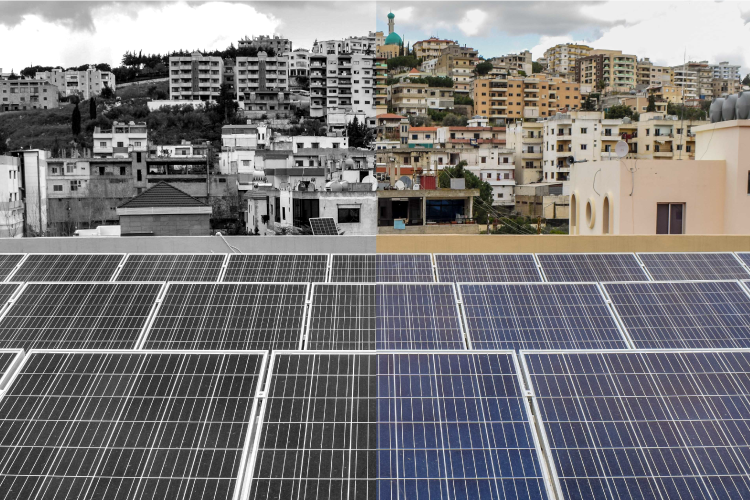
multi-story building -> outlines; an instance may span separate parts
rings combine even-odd
[[[271,48],[275,54],[280,55],[293,51],[291,40],[282,37],[278,35],[269,36],[265,35],[260,35],[250,38],[246,37],[238,42],[239,49],[252,47],[259,50]]]
[[[288,60],[286,56],[278,56],[270,57],[263,51],[259,51],[256,57],[237,57],[236,64],[237,99],[246,116],[253,118],[260,118],[264,116],[268,118],[287,117],[292,113],[288,74]]]
[[[35,76],[36,80],[44,80],[57,87],[59,93],[63,96],[78,96],[84,100],[88,99],[92,96],[98,96],[106,86],[115,91],[116,89],[115,75],[110,72],[97,70],[95,67],[91,66],[86,70],[82,71],[72,70],[65,70],[61,68],[56,68],[50,71],[42,72],[37,72]]]
[[[696,92],[700,100],[713,100],[713,87],[714,71],[707,61],[696,62],[692,61],[687,64],[688,70],[693,71],[696,77]]]
[[[567,76],[572,79],[575,73],[576,63],[578,59],[589,55],[593,48],[582,44],[566,43],[568,44],[558,44],[546,50],[544,54],[547,64],[547,71],[552,74],[557,74],[563,76]]]
[[[445,47],[442,51],[435,68],[435,73],[451,77],[454,82],[453,92],[469,96],[471,90],[471,85],[474,75],[474,69],[478,60],[478,51],[471,48],[454,45]]]
[[[375,117],[375,73],[374,56],[362,53],[355,53],[343,52],[330,54],[313,51],[310,56],[310,113],[312,117],[325,117],[330,128],[331,122],[330,117],[337,114],[352,115],[358,115],[370,118]]]
[[[514,151],[515,179],[518,184],[528,184],[541,182],[543,178],[543,132],[544,126],[542,121],[519,121],[508,125],[506,135],[507,148]]]
[[[304,80],[309,78],[309,62],[310,54],[309,50],[297,48],[299,49],[282,54],[288,59],[288,67],[289,89],[298,89],[302,88],[301,83]]]
[[[324,55],[349,54],[361,54],[374,55],[376,47],[376,38],[374,32],[370,32],[367,36],[358,36],[348,37],[342,40],[337,40],[315,41],[312,49],[311,54]]]
[[[54,109],[58,107],[58,88],[54,85],[49,83],[45,80],[35,79],[31,80],[25,79],[19,79],[17,80],[0,80],[0,112],[9,111],[16,111],[36,109]]]
[[[508,73],[512,72],[523,71],[526,75],[531,76],[533,72],[532,67],[532,55],[530,51],[525,50],[517,54],[510,54],[492,58],[487,61],[491,63],[495,69]]]
[[[515,176],[514,151],[505,148],[487,147],[480,147],[460,152],[460,161],[467,161],[465,169],[472,172],[478,177],[492,186],[493,191],[492,206],[511,206],[515,205],[514,190],[516,185]]]
[[[415,83],[405,80],[391,86],[391,107],[394,113],[404,115],[415,114],[417,115],[426,114],[427,110],[427,104],[428,84],[424,83]]]
[[[223,82],[230,86],[232,95],[237,95],[236,75],[235,60],[229,58],[224,59],[223,74]]]
[[[386,58],[379,57],[374,60],[374,79],[375,83],[374,94],[374,99],[376,114],[379,115],[387,112],[388,104],[388,100],[387,69]]]
[[[175,56],[169,58],[169,68],[170,100],[199,100],[204,101],[215,100],[219,97],[224,71],[224,62],[221,57],[205,56],[196,51],[189,56]]]
[[[427,109],[443,110],[453,108],[454,104],[454,92],[452,88],[429,87],[427,90]]]
[[[21,194],[21,177],[18,164],[18,158],[12,156],[0,155],[0,199],[0,237],[19,237],[23,236],[23,230],[24,212]]]
[[[24,236],[48,234],[48,218],[47,173],[46,163],[48,152],[43,150],[35,149],[27,149],[10,152],[10,156],[15,157],[17,162],[17,172],[20,177],[19,190],[21,201],[23,205],[24,229]]]
[[[714,79],[729,80],[740,81],[740,65],[730,65],[726,60],[717,64],[711,64],[708,66],[712,69]]]
[[[636,159],[676,159],[686,160],[695,158],[695,134],[692,129],[708,123],[707,121],[700,121],[682,120],[677,116],[672,116],[655,113],[642,113],[637,124],[637,132],[636,137],[631,145],[631,152],[634,153]]]
[[[647,88],[646,92],[648,97],[649,96],[653,95],[657,101],[676,103],[682,103],[683,97],[683,88],[672,84],[659,84]]]
[[[699,98],[699,87],[697,71],[691,68],[687,65],[681,65],[672,67],[674,74],[674,85],[681,89],[681,101],[688,105],[694,104]]]
[[[137,123],[133,122],[127,123],[114,121],[111,129],[102,129],[96,126],[93,133],[93,154],[95,158],[128,158],[132,152],[138,155],[145,155],[148,151],[148,141],[147,126],[145,122],[141,122]]]
[[[439,57],[443,49],[452,45],[457,45],[457,41],[442,39],[435,37],[430,37],[429,39],[418,41],[412,44],[412,48],[414,51],[416,57],[422,59],[434,59]]]
[[[577,58],[575,67],[576,81],[581,84],[591,85],[595,89],[602,85],[605,91],[628,91],[636,87],[637,56],[625,54],[617,50],[591,50],[588,56]]]
[[[713,95],[715,98],[722,97],[740,92],[742,88],[741,82],[737,79],[720,79],[716,78],[711,81],[713,91]]]
[[[649,58],[645,58],[638,60],[637,65],[636,85],[640,86],[643,85],[647,86],[656,85],[670,84],[673,82],[674,76],[672,68],[663,66],[657,66],[652,63]]]

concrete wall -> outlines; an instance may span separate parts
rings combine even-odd
[[[387,234],[400,235],[408,235],[412,234],[416,235],[431,234],[469,234],[474,235],[479,234],[481,230],[486,230],[486,225],[474,224],[435,224],[431,225],[420,225],[406,226],[406,230],[399,230],[395,229],[391,226],[382,226],[378,227],[378,234],[389,235]]]
[[[125,236],[132,233],[151,233],[155,236],[197,236],[210,235],[211,231],[210,220],[210,214],[172,214],[168,215],[120,215],[121,234]]]

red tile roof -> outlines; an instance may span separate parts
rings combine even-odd
[[[403,119],[407,117],[392,113],[384,113],[386,114],[381,114],[376,116],[376,119]]]
[[[437,127],[412,127],[408,130],[411,132],[435,132],[437,131]]]
[[[448,127],[450,131],[505,131],[507,127],[469,127],[451,126],[453,127]]]

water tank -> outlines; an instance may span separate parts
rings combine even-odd
[[[337,192],[341,192],[343,189],[340,183],[336,181],[333,181],[326,184],[326,188],[328,191]]]
[[[345,169],[354,169],[355,165],[355,163],[351,158],[347,158],[343,163]]]
[[[709,109],[709,118],[712,123],[722,122],[722,109],[724,101],[724,98],[715,98],[712,102]]]
[[[743,120],[750,119],[750,91],[739,92],[736,104],[736,119]]]
[[[722,108],[722,121],[727,121],[735,119],[735,111],[737,99],[737,95],[730,95],[725,98]]]

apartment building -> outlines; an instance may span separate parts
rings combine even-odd
[[[575,79],[578,83],[590,85],[596,90],[598,83],[603,81],[604,91],[626,92],[634,88],[636,84],[637,56],[625,54],[618,50],[591,50],[588,56],[577,58],[575,68]]]
[[[698,98],[702,100],[713,100],[713,87],[714,71],[707,61],[694,62],[692,61],[687,64],[689,70],[694,71],[696,78],[697,90]]]
[[[427,90],[427,109],[444,110],[453,108],[454,104],[454,92],[452,88],[429,87]]]
[[[454,92],[460,94],[469,95],[471,92],[471,85],[474,75],[474,69],[478,60],[478,51],[471,48],[463,47],[456,45],[451,45],[442,50],[435,67],[435,73],[451,77],[454,82]]]
[[[516,54],[510,54],[491,58],[486,61],[492,64],[494,69],[498,72],[508,73],[522,71],[529,76],[533,75],[532,59],[532,55],[530,51],[526,50]]]
[[[681,89],[680,92],[683,102],[689,105],[695,102],[699,99],[699,89],[698,74],[696,70],[687,65],[680,65],[672,67],[674,74],[674,85]]]
[[[638,122],[636,136],[631,143],[631,150],[634,154],[636,159],[649,159],[660,160],[665,159],[686,160],[695,158],[695,134],[692,129],[708,123],[707,121],[701,121],[681,120],[680,117],[661,114],[650,112],[652,113],[642,113]]]
[[[24,236],[48,234],[48,209],[46,164],[48,152],[43,150],[35,149],[26,149],[10,152],[10,156],[16,159],[17,170],[19,178],[19,194],[23,206],[24,228]]]
[[[169,64],[170,100],[199,100],[204,101],[215,100],[219,97],[224,71],[224,62],[221,57],[205,56],[197,51],[188,56],[178,56],[170,57]]]
[[[711,83],[713,90],[713,97],[717,98],[726,96],[732,94],[736,94],[742,90],[742,85],[739,79],[724,79],[714,78]]]
[[[440,57],[442,50],[449,46],[457,45],[456,41],[437,38],[438,37],[430,37],[430,39],[418,41],[412,44],[412,48],[417,58],[426,59],[435,59]]]
[[[22,201],[21,195],[22,181],[19,169],[18,158],[6,155],[0,155],[0,237],[9,238],[23,236],[24,207]]]
[[[649,58],[641,58],[637,63],[636,85],[640,86],[643,85],[649,86],[654,85],[673,84],[674,74],[672,68],[664,66],[657,66],[652,63]]]
[[[653,95],[657,102],[661,102],[682,103],[683,97],[683,88],[672,84],[661,84],[648,87],[646,90],[647,96]]]
[[[547,72],[564,76],[574,77],[576,65],[576,61],[580,58],[589,56],[593,48],[582,44],[566,43],[568,44],[558,44],[546,50],[544,54],[544,59],[546,60]]]
[[[356,36],[350,37],[340,40],[315,41],[310,54],[323,55],[350,54],[361,54],[374,55],[376,48],[376,39],[375,32],[371,32],[366,36]]]
[[[270,36],[266,35],[260,35],[250,38],[246,37],[238,41],[238,46],[240,49],[245,48],[253,48],[261,50],[269,48],[273,49],[275,54],[280,55],[293,51],[291,40],[285,38],[281,36],[277,35]]]
[[[59,104],[58,93],[58,88],[54,85],[45,80],[37,79],[19,79],[17,80],[0,80],[0,112],[28,110],[35,109],[53,109],[57,108]]]
[[[493,147],[480,147],[460,152],[460,161],[467,161],[465,169],[473,173],[483,181],[487,182],[493,189],[492,206],[513,206],[515,202],[514,190],[516,185],[515,175],[514,152],[509,149]]]
[[[337,114],[352,115],[358,115],[368,118],[373,118],[376,112],[375,103],[375,57],[370,54],[345,52],[335,53],[322,53],[314,49],[310,56],[310,96],[311,100],[310,111],[312,117],[325,117],[330,125],[329,117]]]
[[[139,156],[144,155],[148,152],[148,141],[147,126],[145,122],[131,122],[127,123],[114,121],[111,129],[102,129],[96,126],[93,133],[93,154],[95,158],[129,158],[131,153],[135,153]]]
[[[55,86],[61,96],[79,96],[82,100],[86,100],[93,96],[98,96],[105,87],[110,87],[114,92],[116,89],[115,75],[110,72],[97,70],[94,66],[90,66],[87,70],[82,71],[70,70],[65,70],[62,68],[56,68],[50,71],[40,72],[36,72],[35,79],[46,81]]]
[[[378,56],[374,61],[374,69],[373,69],[375,85],[374,92],[374,102],[376,115],[387,113],[388,105],[388,97],[387,72],[388,74],[386,59]]]
[[[518,185],[536,183],[543,181],[543,145],[544,125],[542,121],[511,122],[507,127],[506,136],[507,148],[514,151],[515,179]]]
[[[309,78],[309,68],[310,50],[298,48],[293,51],[289,51],[282,54],[288,59],[288,69],[289,89],[302,89],[301,81]]]
[[[428,84],[419,83],[415,83],[405,80],[391,86],[391,107],[394,113],[402,115],[407,115],[412,114],[419,115],[426,114],[427,110],[427,98]]]
[[[289,117],[292,113],[288,74],[289,68],[287,56],[279,56],[269,57],[265,51],[259,51],[256,57],[237,57],[236,64],[237,99],[246,116],[250,118],[260,118],[264,116],[268,118]]]
[[[714,79],[738,81],[741,79],[740,70],[740,65],[730,65],[728,61],[724,61],[717,64],[708,64],[712,71]]]

